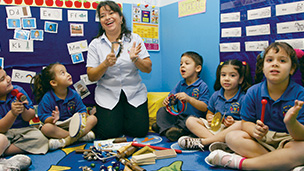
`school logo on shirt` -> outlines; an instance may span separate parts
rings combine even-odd
[[[69,101],[67,105],[69,113],[70,113],[74,114],[75,112],[75,110],[76,106],[75,108],[76,104],[74,101]]]
[[[237,102],[235,102],[231,104],[230,108],[230,112],[233,113],[239,113],[240,111],[240,104]]]
[[[290,105],[286,105],[288,106],[284,106],[282,112],[283,110],[283,115],[285,118],[285,116],[287,112],[292,106]]]
[[[199,97],[199,89],[198,88],[194,88],[192,91],[192,97],[194,97],[196,99],[200,98]]]

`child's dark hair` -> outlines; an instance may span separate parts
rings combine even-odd
[[[220,83],[221,70],[223,66],[227,65],[231,65],[234,66],[234,69],[237,70],[238,74],[239,74],[239,78],[243,78],[243,83],[242,81],[241,87],[242,91],[246,92],[249,87],[251,86],[252,82],[252,78],[250,72],[250,68],[248,63],[244,61],[242,62],[236,59],[231,59],[220,63],[217,68],[216,75],[216,80],[214,85],[214,89],[215,91],[220,90],[221,86],[222,87]]]
[[[38,104],[39,103],[44,95],[47,91],[52,90],[52,86],[50,85],[50,81],[55,79],[54,65],[55,66],[61,63],[58,63],[58,62],[49,65],[42,70],[41,73],[38,74],[33,77],[31,81],[31,85],[32,91],[35,96],[35,100]]]
[[[292,65],[291,67],[295,69],[294,73],[293,74],[297,71],[298,65],[298,61],[295,50],[287,43],[285,42],[275,42],[271,44],[270,44],[264,51],[257,56],[256,70],[255,73],[255,83],[258,83],[262,81],[264,75],[263,73],[264,61],[265,57],[269,51],[269,50],[273,49],[277,54],[280,50],[280,49],[284,50],[290,58],[291,60]]]
[[[119,16],[122,16],[121,30],[121,34],[120,35],[117,39],[117,40],[122,38],[122,35],[125,34],[125,35],[129,41],[130,43],[131,39],[131,32],[127,27],[125,18],[122,12],[121,13],[121,9],[118,5],[118,4],[113,1],[108,1],[109,0],[105,1],[101,1],[98,5],[96,9],[96,12],[99,18],[100,18],[100,11],[101,7],[104,7],[109,6],[112,11],[117,12],[118,12]],[[101,36],[102,36],[105,31],[102,27],[99,21],[100,28],[98,33],[96,37],[97,38]]]
[[[185,56],[189,57],[194,60],[194,61],[197,67],[199,64],[203,69],[203,60],[202,56],[197,53],[192,51],[189,51],[184,53],[180,56],[182,57]],[[199,76],[201,71],[202,71],[202,68],[200,72],[198,72],[198,76]]]

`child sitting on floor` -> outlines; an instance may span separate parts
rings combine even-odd
[[[261,61],[262,65],[257,65],[256,76],[262,71],[266,79],[262,82],[255,85],[248,89],[241,112],[242,126],[242,130],[232,131],[226,135],[226,144],[238,154],[233,154],[220,150],[216,150],[210,153],[205,160],[208,164],[246,170],[290,170],[295,167],[304,164],[304,111],[302,107],[304,102],[304,88],[289,78],[297,71],[298,63],[295,50],[289,44],[282,42],[275,42],[265,49],[265,52],[257,60],[257,64]],[[267,100],[265,108],[265,112],[262,112],[262,99]],[[258,79],[256,82],[262,81]],[[263,77],[256,77],[261,79]]]
[[[49,65],[43,69],[41,73],[36,75],[34,78],[34,92],[36,100],[39,103],[38,108],[38,116],[42,123],[44,123],[41,129],[42,133],[49,138],[51,138],[49,141],[49,149],[53,150],[67,146],[73,143],[78,140],[85,141],[91,141],[95,139],[95,134],[91,130],[97,122],[96,116],[92,115],[86,116],[86,123],[84,131],[80,131],[76,137],[71,137],[68,130],[70,118],[76,113],[85,114],[86,112],[86,106],[84,105],[80,96],[77,92],[68,87],[73,84],[71,75],[67,71],[65,66],[59,63],[55,63]]]
[[[251,85],[251,78],[249,65],[244,61],[244,62],[234,59],[220,63],[217,69],[216,76],[216,82],[215,80],[214,88],[216,91],[211,97],[208,103],[208,111],[205,119],[191,116],[186,120],[186,125],[189,130],[199,138],[193,138],[188,136],[184,136],[178,139],[178,143],[180,147],[187,149],[196,149],[201,148],[203,151],[203,146],[211,144],[208,149],[212,151],[220,146],[224,149],[225,136],[229,131],[241,129],[240,114],[239,114],[243,101],[245,94],[247,90]],[[219,116],[214,117],[215,114]]]
[[[11,77],[6,74],[5,70],[0,67],[0,156],[9,155],[15,155],[9,159],[0,159],[0,170],[18,170],[27,169],[31,164],[31,159],[27,156],[19,153],[45,154],[48,150],[48,141],[46,137],[36,128],[28,125],[30,120],[35,117],[35,111],[32,102],[22,87],[16,85],[12,85]],[[18,100],[16,95],[12,92],[18,93],[18,97],[22,97],[22,101]]]
[[[167,111],[165,107],[160,108],[157,113],[157,117],[156,122],[152,125],[152,129],[156,132],[166,136],[170,141],[176,141],[182,136],[190,133],[185,124],[187,118],[192,115],[199,117],[204,117],[207,110],[207,106],[209,98],[209,90],[206,84],[199,76],[202,69],[203,62],[203,58],[199,54],[195,52],[186,52],[181,55],[180,69],[180,73],[183,78],[170,93],[169,96],[164,99],[163,104],[165,106],[169,105],[169,97],[172,95],[179,100],[184,102],[186,107],[185,111],[180,114],[176,116],[171,114]],[[181,109],[183,107],[177,106]],[[178,105],[182,105],[179,102]]]

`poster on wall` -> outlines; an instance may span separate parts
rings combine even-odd
[[[206,12],[206,0],[182,0],[178,2],[178,15],[179,17],[183,17],[192,15]]]
[[[295,2],[295,0],[277,1],[258,0],[254,1],[224,0],[220,0],[220,61],[224,61],[230,59],[237,59],[249,63],[253,77],[255,73],[256,63],[257,56],[267,47],[274,42],[283,41],[289,43],[292,47],[304,50],[304,5],[304,1],[299,0]],[[301,83],[301,78],[299,72],[292,77],[296,82]]]
[[[159,7],[151,6],[152,5],[137,4],[133,4],[132,13],[132,31],[137,34],[142,38],[147,49],[147,50],[152,51],[158,51],[160,50],[159,31],[159,11],[160,13]]]

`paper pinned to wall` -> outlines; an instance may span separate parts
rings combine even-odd
[[[85,84],[83,80],[80,80],[73,85],[78,94],[82,97],[80,98],[83,99],[89,95],[90,95],[90,92]]]
[[[12,71],[12,81],[15,82],[30,83],[31,79],[36,75],[36,72],[22,70],[14,69]]]
[[[82,40],[84,41],[80,41],[69,43],[67,43],[68,50],[70,55],[73,54],[80,53],[78,52],[83,52],[88,50],[88,45],[87,40]]]
[[[79,53],[73,54],[72,53],[71,57],[73,64],[75,64],[79,63],[84,62],[84,60],[82,52]]]
[[[48,8],[40,8],[40,19],[43,20],[53,20],[62,21],[62,9]]]
[[[88,22],[88,11],[71,10],[68,10],[68,21],[71,22]]]
[[[265,48],[268,47],[269,43],[268,41],[249,41],[245,42],[245,51],[264,51]]]
[[[71,23],[70,24],[70,35],[73,36],[84,36],[84,26],[83,24]]]
[[[257,19],[267,18],[271,17],[271,7],[264,7],[266,8],[261,8],[252,10],[248,10],[247,12],[247,16],[248,20],[252,20]]]
[[[82,74],[84,75],[80,75],[80,79],[83,80],[86,85],[96,84],[97,82],[98,81],[91,82],[89,79],[87,74]]]
[[[236,27],[232,28],[225,28],[221,29],[221,37],[241,37],[242,32],[242,28],[240,27]]]
[[[298,39],[286,39],[276,40],[276,42],[285,42],[289,44],[295,49],[304,49],[304,38],[300,38]]]
[[[29,40],[30,35],[30,31],[28,30],[15,29],[14,32],[14,39],[25,40]]]
[[[178,17],[183,17],[192,15],[206,12],[206,0],[183,0],[178,2]]]
[[[29,6],[7,6],[6,8],[7,18],[18,18],[27,17],[31,17],[31,13],[30,8]]]
[[[240,22],[240,12],[234,12],[232,13],[225,13],[221,14],[221,23],[232,22]]]
[[[7,29],[21,29],[21,19],[18,19],[6,18],[7,22]]]
[[[299,21],[295,21],[287,22],[277,23],[277,34],[289,33],[304,32],[304,20],[297,20]]]
[[[270,33],[270,24],[261,24],[263,25],[247,26],[246,29],[246,36],[250,36],[265,35],[269,35]]]
[[[297,2],[289,3],[277,5],[275,6],[276,8],[276,16],[288,15],[293,14],[302,13],[304,12],[304,8],[303,5],[304,1],[301,1]]]
[[[232,43],[221,43],[220,46],[220,52],[240,52],[240,42],[236,42]]]
[[[10,39],[9,42],[9,51],[12,52],[33,52],[34,50],[33,45],[33,41],[31,40],[18,40]]]

